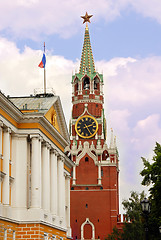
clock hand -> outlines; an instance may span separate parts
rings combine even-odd
[[[86,130],[88,130],[90,134],[92,134],[89,129],[87,125],[85,123],[85,127],[83,127],[88,129]]]
[[[83,128],[85,128],[89,127],[93,125],[93,123],[87,126],[85,123],[86,127]]]

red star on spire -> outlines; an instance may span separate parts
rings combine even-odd
[[[86,16],[82,16],[80,17],[84,19],[83,24],[86,22],[89,22],[90,24],[90,18],[94,15],[88,15],[87,11],[85,15]]]

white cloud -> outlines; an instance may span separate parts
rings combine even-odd
[[[38,65],[41,60],[42,56],[42,51],[33,50],[26,46],[24,52],[20,52],[14,43],[3,38],[0,38],[0,85],[1,91],[8,95],[16,96],[25,95],[29,95],[34,93],[34,89],[40,88],[42,91],[43,87],[44,74],[43,69],[39,68]],[[61,96],[61,99],[64,105],[65,112],[67,116],[68,121],[70,116],[71,110],[71,85],[72,69],[75,69],[78,64],[66,59],[61,56],[53,56],[49,53],[47,57],[46,73],[47,81],[47,88],[53,88],[56,94]]]
[[[153,18],[161,24],[161,3],[157,0],[150,1],[144,0],[99,0],[101,1],[93,0],[79,0],[75,1],[71,0],[46,0],[45,2],[42,0],[19,0],[15,1],[5,0],[0,3],[1,12],[0,19],[0,31],[4,31],[11,34],[16,37],[22,38],[37,39],[43,34],[48,35],[56,33],[64,37],[68,37],[77,32],[81,24],[79,17],[87,11],[91,14],[95,15],[92,21],[97,21],[103,17],[106,21],[111,21],[115,19],[122,14],[122,11],[131,8],[138,12],[144,16]]]
[[[161,114],[160,112],[157,114],[153,114],[144,119],[141,120],[137,122],[136,126],[134,129],[134,136],[131,140],[132,144],[134,144],[134,148],[138,151],[148,151],[149,155],[151,153],[156,141],[161,142],[161,128],[160,124],[161,120],[160,115]]]
[[[108,62],[104,61],[95,63],[99,69],[103,69],[105,86],[104,85],[105,108],[107,122],[109,129],[112,127],[118,140],[118,148],[120,155],[120,166],[121,170],[120,174],[122,187],[121,192],[122,197],[128,197],[129,191],[136,188],[141,182],[139,174],[142,167],[141,156],[148,157],[155,145],[155,141],[161,142],[161,112],[160,108],[161,96],[161,72],[160,68],[161,64],[161,57],[150,57],[145,59],[120,58],[114,59]],[[35,88],[43,88],[43,69],[37,68],[42,56],[42,51],[33,50],[26,46],[24,52],[20,52],[14,43],[3,38],[0,38],[0,84],[2,92],[13,96],[28,95],[32,94]],[[47,73],[47,83],[48,87],[53,87],[56,92],[60,97],[62,102],[65,115],[68,121],[71,114],[71,86],[72,70],[78,69],[79,61],[75,62],[68,60],[61,56],[54,56],[49,52],[47,55],[47,63],[46,67]],[[129,182],[128,187],[124,189],[126,182]]]
[[[128,198],[130,190],[142,191],[144,189],[141,185],[142,178],[139,174],[143,167],[141,157],[152,158],[153,152],[156,140],[161,143],[161,112],[160,108],[161,96],[161,72],[160,68],[161,64],[161,57],[150,57],[143,59],[121,58],[113,59],[108,62],[102,62],[96,64],[103,69],[105,86],[104,85],[105,101],[105,106],[107,122],[114,130],[114,134],[116,134],[120,159],[120,183],[121,199]]]
[[[157,101],[161,100],[161,94],[160,96],[161,88],[161,73],[160,69],[161,63],[161,57],[147,57],[149,58],[141,59],[123,58],[113,59],[108,62],[101,62],[101,66],[104,70],[105,88],[105,94],[108,90],[108,97],[112,105],[118,105],[124,102],[124,108],[128,103],[128,105],[140,107],[142,105],[152,104],[154,98]],[[113,100],[113,96],[115,96],[115,100]]]
[[[140,13],[144,16],[146,17],[150,17],[156,20],[161,24],[161,14],[160,16],[161,8],[161,2],[157,0],[152,0],[154,1],[148,0],[134,0],[136,1],[130,0],[130,2],[133,7],[136,11]]]

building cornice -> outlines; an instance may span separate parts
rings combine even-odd
[[[73,106],[74,104],[85,103],[98,103],[103,104],[103,101],[102,100],[94,99],[90,99],[89,98],[85,99],[75,100],[73,102]]]
[[[23,117],[23,113],[8,99],[5,95],[0,92],[0,108],[11,117],[14,121],[18,122]]]
[[[56,102],[55,100],[54,106],[57,113],[58,119],[58,120],[60,123],[60,129],[61,133],[67,141],[68,143],[69,144],[70,144],[70,140],[68,131],[65,118],[62,108],[62,106],[59,96],[58,97]]]

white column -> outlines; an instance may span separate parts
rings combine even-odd
[[[57,214],[57,197],[58,199],[57,194],[57,158],[58,152],[56,150],[52,150],[51,153],[51,167],[50,165],[51,172],[50,177],[51,175],[51,183],[50,181],[51,187],[51,210],[52,214],[56,216]]]
[[[27,206],[27,143],[28,145],[27,140],[28,134],[24,135],[12,134],[12,175],[14,178],[14,180],[12,184],[11,199],[11,203],[13,207],[24,208],[28,207]]]
[[[92,80],[90,78],[90,95],[92,92]]]
[[[31,208],[41,208],[41,140],[39,136],[31,136],[32,138],[32,145],[31,162]]]
[[[98,164],[98,185],[101,185],[101,178],[102,180],[101,175],[101,166],[99,162]]]
[[[71,236],[70,220],[70,179],[71,179],[70,175],[67,175],[66,173],[65,183],[65,187],[66,195],[65,193],[66,197],[66,205],[65,203],[66,207],[66,222],[67,232],[67,236]]]
[[[82,82],[78,82],[79,90],[79,95],[83,94],[82,93]]]
[[[9,187],[9,168],[10,152],[10,135],[11,131],[10,128],[6,128],[7,129],[4,129],[3,146],[3,158],[4,156],[3,163],[3,172],[7,175],[5,175],[3,183],[2,196],[3,199],[2,200],[3,204],[9,205],[9,190],[10,192]]]
[[[43,143],[42,148],[42,208],[46,211],[50,211],[50,158],[50,152],[49,154],[50,148],[49,150],[50,146],[48,143]]]
[[[80,83],[80,94],[82,94],[82,80]]]
[[[66,188],[64,186],[64,158],[61,156],[59,156],[58,159],[58,214],[61,219],[63,219],[63,217],[65,214],[64,215],[65,210],[64,201],[65,196],[63,195],[64,193],[64,189],[62,188]]]
[[[94,79],[92,82],[92,92],[94,95]]]
[[[74,164],[73,169],[73,177],[72,184],[75,185],[76,183],[76,166]]]
[[[66,204],[65,197],[65,181],[66,173],[64,171],[64,160],[63,163],[63,179],[62,183],[63,181],[62,194],[63,198],[62,205],[62,216],[65,224],[66,219],[65,218],[65,208]]]
[[[0,121],[0,171],[2,171],[2,156],[3,158],[2,153],[2,138],[3,130],[2,129],[3,123],[4,122]],[[1,192],[2,180],[0,176],[0,178],[0,204],[1,202]]]

